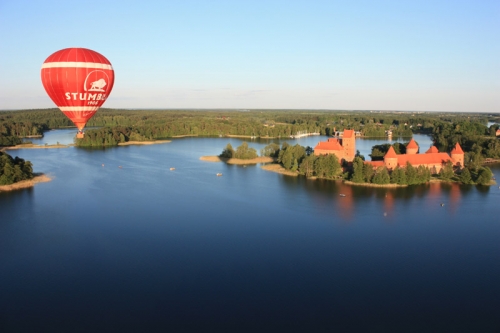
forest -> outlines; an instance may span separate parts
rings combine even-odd
[[[425,133],[434,135],[443,149],[447,149],[446,140],[453,134],[451,141],[462,135],[466,141],[472,134],[492,138],[494,129],[486,126],[489,120],[495,119],[493,115],[470,113],[393,112],[355,111],[287,110],[254,110],[248,111],[226,110],[127,110],[101,109],[87,124],[86,139],[76,141],[77,146],[92,147],[114,146],[121,142],[155,140],[187,135],[198,136],[225,136],[229,135],[250,136],[265,138],[287,138],[298,133],[315,132],[329,136],[346,128],[358,131],[365,137],[386,137],[386,131],[392,131],[394,137],[411,137],[413,133]],[[73,127],[72,123],[57,109],[41,109],[39,110],[0,111],[0,145],[9,145],[16,144],[18,138],[40,135],[46,130]]]
[[[9,185],[19,181],[25,180],[34,178],[33,171],[31,162],[30,162],[18,157],[13,158],[9,155],[3,152],[0,152],[0,185]]]

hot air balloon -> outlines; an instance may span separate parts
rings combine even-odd
[[[113,87],[114,81],[114,71],[109,60],[102,55],[92,50],[83,48],[67,48],[58,51],[49,56],[42,65],[41,74],[42,83],[48,95],[56,105],[75,125],[78,129],[77,138],[84,138],[83,130],[87,122],[97,111],[101,107],[108,97]]]

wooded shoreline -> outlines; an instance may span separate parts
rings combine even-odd
[[[259,157],[252,159],[243,159],[231,158],[227,158],[216,156],[202,156],[199,160],[210,162],[224,162],[228,164],[243,165],[251,164],[270,163],[275,162],[276,159],[271,157]]]
[[[0,185],[0,192],[6,192],[18,190],[33,187],[35,184],[45,182],[49,182],[53,179],[52,178],[42,173],[38,174],[35,174],[37,175],[33,178],[28,180],[25,180],[8,185]]]

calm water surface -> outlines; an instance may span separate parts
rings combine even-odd
[[[498,187],[460,186],[456,184],[430,185],[396,189],[379,189],[347,186],[340,183],[288,177],[262,170],[259,166],[236,166],[199,161],[200,155],[218,155],[229,141],[235,147],[242,143],[239,139],[215,138],[183,138],[162,145],[119,147],[105,150],[63,149],[18,150],[10,153],[32,161],[36,171],[50,174],[54,180],[23,191],[0,194],[0,330],[5,331],[68,331],[277,332],[377,332],[455,332],[459,331],[496,332],[500,327],[498,311],[500,307],[500,191]],[[50,131],[39,143],[71,143],[75,130]],[[367,157],[372,145],[385,142],[380,140],[357,140],[357,148]],[[288,142],[313,146],[325,137],[309,137]],[[414,136],[423,151],[432,143],[427,136]],[[269,142],[260,141],[249,144],[259,150]],[[497,165],[492,171],[500,177],[500,169]]]

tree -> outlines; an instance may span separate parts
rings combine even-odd
[[[471,184],[473,183],[472,179],[471,174],[468,168],[464,168],[461,173],[459,178],[462,183],[465,184]]]
[[[293,155],[290,149],[286,148],[287,149],[281,149],[279,153],[278,160],[278,161],[285,169],[290,170],[292,166],[293,162]]]
[[[397,142],[392,145],[387,143],[387,144],[374,145],[372,148],[372,151],[370,155],[369,155],[373,161],[383,160],[383,158],[390,148],[392,146],[397,154],[402,154],[406,153],[406,146],[403,144]]]
[[[243,142],[240,146],[239,145],[233,155],[233,157],[240,159],[252,159],[258,157],[257,153],[255,149],[249,147],[247,142]]]
[[[388,171],[386,167],[379,167],[376,172],[373,178],[372,182],[375,184],[389,184],[390,182],[390,177]]]
[[[495,137],[496,137],[496,132],[499,128],[500,126],[498,124],[494,124],[489,127],[489,135]]]
[[[310,155],[303,159],[303,160],[299,167],[299,172],[307,177],[311,177],[314,173],[314,164],[316,159],[316,155]]]
[[[364,162],[365,160],[365,158],[363,154],[362,156],[359,150],[356,150],[355,158],[356,157],[360,157]]]
[[[309,146],[308,145],[305,149],[307,155],[310,155],[314,153],[314,149],[311,147]]]
[[[298,166],[306,156],[305,148],[297,144],[295,146],[285,145],[286,141],[282,146],[282,148],[278,155],[278,161],[286,170],[291,170],[294,165],[294,161],[297,160]]]
[[[422,165],[421,165],[417,167],[417,182],[420,184],[427,183],[431,178],[431,171],[426,167]]]
[[[486,185],[490,183],[492,176],[493,175],[491,170],[487,167],[481,167],[479,170],[477,180],[476,178],[476,183],[480,185]]]
[[[275,157],[279,157],[278,156],[280,150],[280,146],[278,144],[274,143],[270,143],[270,144],[261,149],[261,156]]]
[[[226,147],[219,156],[219,157],[228,158],[232,158],[234,155],[234,150],[231,144],[229,142]]]
[[[477,171],[481,166],[484,161],[484,159],[482,155],[482,147],[476,144],[473,144],[472,148],[466,155],[465,165],[474,170]]]
[[[407,184],[409,185],[413,185],[418,184],[418,176],[417,169],[414,167],[408,162],[407,161],[406,168],[406,174]]]
[[[372,178],[375,172],[375,171],[372,165],[368,163],[364,163],[363,168],[363,173],[364,181],[368,183],[372,182]]]
[[[363,172],[364,166],[364,161],[359,157],[355,157],[353,161],[353,173],[351,179],[354,183],[363,183],[364,181],[364,176]]]
[[[321,157],[324,167],[325,172],[324,175],[327,178],[334,178],[338,176],[342,171],[342,169],[338,160],[337,156],[333,154],[329,154]]]
[[[372,152],[368,155],[370,156],[372,161],[381,161],[387,152],[390,146],[389,144],[384,144],[386,145],[376,145],[372,147]]]
[[[398,166],[392,171],[391,176],[391,183],[396,184],[402,185],[406,185],[407,184],[406,173],[406,169]]]
[[[451,162],[452,161],[447,161],[442,169],[441,168],[440,174],[440,178],[444,180],[451,180],[451,179],[454,175],[453,166]]]

